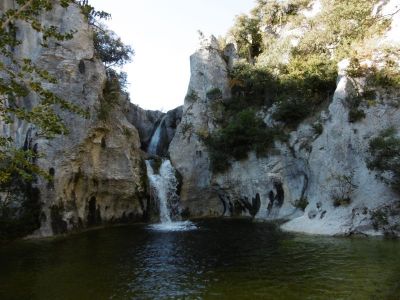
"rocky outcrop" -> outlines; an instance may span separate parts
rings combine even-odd
[[[369,141],[382,130],[389,127],[400,128],[400,110],[395,104],[398,98],[398,90],[379,91],[373,105],[366,105],[363,109],[367,117],[359,122],[349,122],[349,107],[345,100],[366,83],[361,79],[355,81],[345,76],[346,61],[340,64],[339,76],[335,93],[325,109],[301,123],[295,131],[290,132],[288,142],[275,142],[275,146],[266,157],[258,157],[252,152],[247,159],[233,162],[229,170],[223,173],[213,174],[209,166],[209,155],[202,138],[216,129],[213,107],[220,101],[229,101],[230,92],[227,71],[232,65],[232,60],[224,58],[224,53],[232,53],[232,48],[221,52],[212,37],[201,45],[199,50],[191,57],[191,77],[183,111],[182,121],[172,142],[169,149],[172,162],[183,177],[183,183],[181,195],[183,205],[192,216],[250,216],[260,220],[285,220],[282,229],[316,234],[341,235],[361,234],[375,235],[384,233],[399,234],[398,227],[400,220],[398,196],[367,167]],[[381,48],[386,43],[395,43],[397,38],[392,34],[393,28],[380,39],[375,37]],[[335,194],[343,193],[344,189],[349,201],[345,203],[334,203]],[[378,228],[375,218],[382,212],[385,216],[385,227]],[[259,111],[268,125],[271,121],[272,106],[267,112]],[[210,97],[210,91],[218,89],[221,97]],[[393,25],[396,29],[398,21],[394,20]],[[378,66],[381,62],[369,62]]]
[[[283,219],[289,221],[282,226],[286,230],[329,235],[362,233],[373,235],[383,233],[375,230],[373,216],[376,211],[386,207],[394,212],[398,204],[398,197],[385,183],[380,180],[367,168],[368,148],[369,140],[383,129],[393,126],[400,129],[400,111],[390,105],[390,99],[365,111],[367,118],[361,122],[348,123],[348,110],[344,100],[353,88],[348,78],[343,76],[339,80],[335,94],[327,112],[322,112],[319,119],[323,126],[323,131],[321,135],[316,134],[311,123],[304,123],[296,131],[292,132],[288,144],[277,144],[273,152],[265,158],[258,158],[252,153],[247,160],[234,162],[228,172],[215,175],[212,180],[214,187],[218,189],[221,199],[230,210],[225,210],[225,215],[250,215],[250,211],[244,204],[259,194],[261,205],[254,217],[263,220]],[[334,194],[343,189],[347,189],[345,182],[341,182],[339,178],[347,178],[356,188],[350,193],[351,203],[338,206],[332,199]],[[394,216],[392,225],[400,220]]]
[[[28,186],[15,181],[11,193],[11,206],[25,214],[21,204],[27,202],[34,211],[33,219],[27,215],[28,223],[37,236],[47,236],[87,227],[119,222],[145,220],[151,210],[144,158],[150,156],[141,150],[147,150],[153,155],[168,156],[182,178],[179,184],[182,214],[191,217],[216,216],[246,216],[261,220],[285,220],[282,228],[286,230],[319,234],[381,234],[386,231],[398,235],[400,209],[398,203],[398,196],[366,166],[369,141],[381,130],[392,126],[400,129],[400,114],[398,106],[394,105],[399,97],[398,91],[378,91],[374,104],[363,107],[367,118],[351,124],[348,119],[349,109],[345,99],[365,84],[362,78],[355,80],[346,77],[346,63],[342,61],[336,91],[324,109],[301,123],[285,142],[276,141],[273,149],[264,158],[250,152],[247,159],[233,162],[227,172],[213,173],[210,168],[209,154],[203,139],[218,129],[216,106],[225,104],[232,98],[228,73],[238,60],[234,45],[230,44],[221,50],[215,37],[202,40],[200,47],[190,58],[191,77],[184,105],[165,114],[158,111],[146,111],[128,101],[129,97],[121,93],[108,103],[110,96],[105,93],[106,73],[102,62],[96,58],[90,29],[76,4],[67,9],[58,6],[41,17],[46,26],[56,25],[65,31],[76,30],[73,40],[50,44],[47,48],[41,46],[42,36],[24,24],[18,24],[18,38],[23,42],[15,50],[15,56],[28,58],[57,77],[58,84],[45,84],[47,88],[60,97],[84,108],[91,115],[88,119],[63,110],[58,112],[72,132],[49,140],[44,138],[33,125],[17,120],[12,124],[1,122],[0,135],[13,137],[16,147],[34,150],[43,156],[36,163],[51,175],[51,181],[40,178]],[[283,39],[278,42],[276,49],[287,49],[278,62],[285,63],[290,59],[290,50],[304,33],[304,27],[297,30],[288,24],[276,34]],[[399,41],[395,33],[398,23],[396,19],[391,29],[375,41],[379,47]],[[267,124],[271,124],[274,107],[267,107],[257,112]],[[33,95],[15,101],[28,108],[37,105],[38,99]],[[332,200],[334,193],[342,193],[345,188],[344,203],[336,203]],[[0,9],[13,8],[14,0],[0,2]],[[388,15],[393,0],[378,8]],[[375,219],[385,214],[385,226],[377,226]],[[311,9],[308,13],[317,15],[318,9]],[[271,55],[259,58],[268,61]],[[379,66],[379,62],[370,62]]]
[[[159,152],[162,157],[168,153],[168,147],[174,136],[176,129],[180,122],[182,117],[182,105],[165,113],[158,111],[145,110],[134,104],[127,101],[126,106],[124,110],[127,120],[137,128],[141,143],[141,148],[146,151],[148,150],[151,140],[159,126],[161,126],[161,135],[163,140],[160,146]]]
[[[152,136],[157,126],[165,114],[160,111],[145,110],[138,106],[128,101],[127,100],[126,105],[125,110],[124,110],[127,120],[136,127],[139,133],[141,144],[142,149],[147,149],[150,142]]]
[[[230,90],[228,80],[228,69],[227,64],[221,55],[217,41],[213,36],[209,39],[203,41],[199,50],[190,57],[191,72],[191,76],[187,94],[183,108],[182,120],[178,128],[169,148],[170,156],[172,162],[175,167],[183,176],[183,182],[181,192],[181,201],[183,208],[190,212],[190,216],[199,216],[220,215],[223,209],[222,205],[218,198],[217,194],[210,188],[211,184],[212,174],[209,169],[209,160],[206,148],[200,137],[202,133],[212,131],[215,127],[211,105],[215,99],[210,99],[210,91],[216,90],[220,91],[222,99],[226,99],[230,97]]]
[[[122,96],[112,100],[115,104],[106,109],[108,115],[107,119],[99,119],[99,113],[106,100],[103,90],[106,80],[105,68],[100,60],[96,58],[93,45],[92,32],[78,6],[74,4],[65,9],[55,4],[53,10],[45,13],[40,17],[45,26],[55,25],[66,32],[72,30],[76,31],[72,40],[61,42],[50,42],[47,48],[41,46],[43,36],[24,24],[18,24],[18,38],[23,42],[15,50],[15,56],[23,58],[30,58],[33,63],[48,71],[58,79],[58,84],[47,84],[46,87],[58,96],[86,109],[91,117],[87,118],[65,111],[58,112],[71,132],[66,135],[58,136],[51,140],[46,139],[31,125],[17,120],[11,125],[1,124],[1,135],[13,137],[17,147],[27,145],[43,156],[36,162],[42,169],[47,170],[52,177],[50,182],[40,177],[34,184],[39,194],[38,200],[42,211],[40,218],[41,226],[34,234],[44,236],[65,232],[73,229],[121,221],[142,220],[145,215],[147,202],[145,166],[142,156],[138,131],[125,117],[126,98]],[[18,100],[19,104],[29,108],[35,106],[38,101],[33,94]],[[14,6],[14,1],[8,0],[0,3],[0,9]]]
[[[155,125],[153,133],[147,147],[146,147],[148,154],[152,155],[156,155],[162,157],[168,157],[168,149],[170,144],[172,140],[175,135],[176,130],[181,120],[182,116],[182,106],[181,106],[169,111],[161,117],[161,118]]]
[[[375,173],[368,169],[366,163],[368,156],[368,145],[371,138],[384,129],[391,127],[400,128],[400,110],[391,105],[392,100],[396,95],[392,94],[389,98],[376,99],[380,103],[365,109],[367,117],[360,122],[348,123],[348,109],[344,101],[354,88],[353,83],[343,75],[339,80],[335,94],[325,119],[323,133],[309,145],[311,150],[307,158],[310,174],[310,180],[306,195],[309,200],[309,204],[306,209],[304,215],[285,224],[283,228],[294,231],[329,234],[349,234],[355,232],[362,232],[370,234],[378,234],[373,228],[373,213],[386,205],[395,206],[398,201],[398,196],[383,182],[377,178]],[[351,194],[351,204],[337,207],[332,203],[332,195],[337,192],[338,185],[344,184],[336,179],[346,175],[356,187]]]

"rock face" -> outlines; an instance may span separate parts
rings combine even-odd
[[[212,180],[226,208],[225,215],[251,215],[251,208],[247,205],[259,195],[261,203],[255,217],[264,220],[284,219],[290,221],[281,226],[286,230],[327,235],[363,233],[372,235],[379,234],[373,227],[372,214],[380,209],[395,210],[399,199],[387,185],[380,180],[366,166],[368,144],[370,139],[382,130],[391,126],[400,128],[400,113],[387,102],[369,108],[366,112],[367,118],[361,122],[348,123],[348,108],[344,105],[344,100],[353,87],[348,78],[343,76],[339,79],[336,91],[327,113],[323,112],[320,117],[323,123],[323,131],[321,135],[316,134],[310,124],[303,124],[292,133],[288,144],[277,144],[274,152],[266,158],[259,159],[252,153],[246,161],[235,162],[228,172],[214,176]],[[338,185],[343,184],[336,178],[342,178],[346,175],[356,187],[351,194],[351,204],[336,207],[332,199],[333,194],[337,193]],[[298,206],[301,201],[306,201],[304,213]],[[398,217],[393,217],[392,225],[399,222]]]
[[[336,91],[328,112],[327,118],[324,123],[324,131],[316,140],[311,143],[311,150],[307,158],[309,169],[309,176],[310,180],[306,195],[310,202],[303,216],[293,220],[284,225],[285,229],[304,232],[330,234],[362,232],[370,234],[376,234],[372,227],[371,219],[373,212],[386,206],[395,206],[399,198],[392,191],[367,168],[366,163],[368,156],[367,150],[370,139],[385,128],[391,127],[400,128],[400,115],[399,110],[390,104],[392,95],[380,103],[365,110],[367,116],[363,121],[355,123],[348,123],[348,111],[344,100],[351,92],[354,87],[352,82],[348,78],[343,76],[339,80]],[[347,206],[334,207],[331,199],[338,183],[334,178],[338,176],[349,176],[357,187],[351,195],[352,202]],[[394,223],[400,221],[393,219]]]
[[[98,114],[105,100],[103,93],[106,77],[102,62],[96,58],[93,45],[92,32],[80,11],[79,6],[73,5],[66,9],[56,5],[53,10],[42,15],[41,19],[46,26],[56,25],[64,31],[77,30],[72,40],[59,43],[51,43],[47,49],[41,46],[42,36],[24,24],[18,24],[18,37],[23,43],[15,49],[15,56],[30,58],[32,62],[56,76],[59,82],[55,85],[48,84],[46,87],[60,97],[87,109],[90,115],[87,119],[65,111],[60,111],[60,115],[71,130],[70,134],[49,140],[43,139],[34,127],[18,120],[11,125],[1,124],[1,135],[13,137],[18,148],[27,144],[44,156],[36,162],[42,169],[47,170],[53,177],[53,182],[48,182],[40,178],[34,185],[38,192],[42,212],[40,229],[36,231],[35,235],[46,236],[64,232],[77,228],[129,220],[142,220],[146,213],[147,198],[146,187],[146,173],[138,130],[125,118],[126,97],[122,96],[115,100],[116,103],[108,113],[107,119],[101,120]],[[19,99],[20,104],[31,107],[39,101],[31,95],[23,99]],[[0,9],[13,8],[14,0],[1,1]]]
[[[141,148],[146,151],[150,144],[151,140],[159,126],[161,126],[163,141],[159,150],[161,154],[159,155],[164,156],[168,151],[168,147],[174,136],[176,129],[180,122],[182,117],[182,105],[165,113],[158,111],[145,110],[134,104],[127,101],[126,106],[124,110],[127,120],[137,128],[140,138],[141,144]]]
[[[189,211],[191,216],[200,216],[219,215],[223,210],[222,204],[219,200],[217,194],[212,190],[211,185],[212,174],[209,169],[209,160],[207,151],[200,137],[201,133],[212,131],[215,127],[211,105],[213,101],[210,97],[210,91],[216,90],[220,91],[221,97],[225,99],[230,97],[230,90],[228,80],[228,70],[227,65],[220,53],[216,39],[212,37],[203,41],[199,50],[190,57],[191,72],[191,76],[187,94],[183,108],[182,120],[169,147],[170,157],[173,164],[183,177],[183,183],[181,191],[181,201],[183,208]]]
[[[128,121],[136,127],[139,133],[142,149],[147,149],[150,142],[152,136],[158,124],[164,115],[161,111],[155,111],[145,110],[134,104],[127,101],[125,109],[125,115]]]
[[[254,153],[250,153],[248,159],[233,162],[229,170],[223,173],[213,174],[209,167],[209,154],[201,138],[216,129],[213,106],[219,101],[228,101],[230,95],[227,71],[233,64],[232,59],[235,55],[230,45],[225,51],[219,51],[214,39],[204,41],[200,48],[191,58],[191,77],[183,111],[182,121],[169,148],[171,160],[183,177],[181,200],[189,215],[195,217],[220,215],[225,216],[251,216],[261,220],[285,220],[282,229],[317,234],[340,235],[362,234],[375,235],[386,233],[398,235],[399,213],[399,197],[367,167],[369,141],[382,130],[389,127],[400,128],[400,110],[395,104],[399,96],[396,90],[379,92],[374,105],[362,107],[367,117],[361,121],[352,123],[348,120],[349,108],[345,100],[348,96],[352,95],[356,86],[364,85],[362,81],[355,81],[345,76],[345,61],[340,64],[339,76],[335,93],[326,110],[304,121],[295,131],[291,132],[288,143],[275,142],[275,149],[266,157],[258,159]],[[347,189],[351,199],[350,203],[338,204],[331,200],[339,193],[343,193],[343,189]],[[387,224],[381,228],[377,228],[373,216],[382,211],[387,215]],[[392,28],[382,39],[376,38],[383,48],[384,43],[395,43],[398,37],[392,34]],[[267,113],[261,112],[267,124],[271,119],[271,109]],[[220,92],[220,96],[217,100],[209,94],[217,88]],[[322,133],[314,129],[317,124],[322,125]],[[225,54],[230,52],[231,58],[226,59]],[[397,27],[398,21],[394,20],[393,25]]]
[[[209,154],[203,139],[218,128],[216,107],[230,100],[231,94],[228,72],[238,60],[234,45],[230,44],[221,50],[214,36],[203,40],[199,49],[190,57],[191,77],[184,105],[165,114],[158,111],[146,111],[130,103],[128,96],[122,93],[114,98],[111,106],[105,93],[106,77],[104,66],[95,54],[91,31],[76,5],[71,5],[67,10],[56,5],[52,11],[44,14],[41,18],[46,26],[56,25],[66,31],[76,30],[73,40],[50,44],[48,48],[41,47],[42,35],[19,23],[18,38],[23,42],[14,51],[17,57],[25,57],[57,77],[58,84],[46,84],[47,88],[59,96],[86,109],[91,116],[87,119],[65,111],[59,111],[71,133],[50,140],[44,139],[33,125],[17,120],[10,126],[0,121],[0,134],[13,138],[17,147],[32,149],[43,155],[36,163],[54,178],[50,182],[40,178],[31,185],[12,189],[11,206],[18,208],[23,201],[30,200],[37,216],[31,223],[37,237],[63,233],[71,230],[110,223],[145,220],[152,210],[148,190],[144,150],[159,156],[169,156],[173,165],[183,178],[180,188],[181,206],[184,215],[192,217],[217,216],[248,216],[260,220],[284,220],[283,229],[317,234],[380,234],[387,232],[398,234],[399,215],[398,196],[366,167],[369,141],[382,130],[391,126],[400,128],[400,114],[398,106],[393,105],[399,97],[398,91],[378,92],[374,105],[363,107],[367,118],[355,123],[348,122],[349,109],[345,100],[363,80],[355,81],[345,76],[346,62],[341,63],[336,90],[326,109],[301,123],[295,131],[290,132],[287,143],[275,142],[275,146],[266,157],[258,157],[251,152],[246,160],[234,162],[226,172],[215,174],[210,170]],[[279,33],[282,38],[282,47],[289,43],[294,46],[303,33],[302,29],[295,31],[289,26]],[[391,29],[376,42],[380,46],[399,42],[396,32],[399,22],[396,18]],[[334,193],[341,193],[345,184],[349,185],[350,203],[333,203]],[[33,94],[17,100],[18,104],[29,108],[37,104],[38,100]],[[373,219],[377,212],[386,214],[385,225],[377,230]],[[267,124],[271,121],[272,109],[258,112]],[[0,3],[1,10],[14,7],[14,0],[6,0]],[[390,13],[394,1],[390,1],[383,8],[384,13]],[[282,64],[290,58],[288,52],[281,55]],[[322,132],[314,129],[316,124],[322,127]],[[155,149],[151,149],[153,140],[157,141]],[[308,13],[317,14],[317,9]]]
[[[168,149],[170,144],[172,140],[175,135],[176,129],[180,122],[182,117],[182,106],[178,107],[169,111],[161,116],[160,120],[156,123],[150,140],[146,148],[148,153],[151,155],[156,155],[162,157],[168,157]]]

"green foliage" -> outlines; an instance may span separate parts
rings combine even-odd
[[[230,72],[233,99],[229,103],[230,109],[237,112],[250,106],[255,108],[263,106],[270,106],[276,102],[276,109],[273,115],[274,119],[292,127],[296,127],[299,123],[316,110],[323,101],[328,99],[335,89],[337,72],[334,63],[323,55],[311,55],[306,58],[294,57],[288,65],[281,65],[278,72],[261,66],[253,66],[249,64],[239,64]]]
[[[51,138],[58,134],[69,133],[57,112],[59,108],[86,116],[85,110],[59,97],[44,86],[57,85],[57,80],[47,71],[42,69],[27,58],[14,57],[14,49],[22,43],[17,37],[18,29],[15,24],[25,23],[34,30],[41,33],[43,37],[43,46],[48,47],[48,41],[64,41],[72,38],[74,31],[65,32],[54,26],[46,26],[42,24],[40,14],[53,8],[54,1],[48,0],[18,0],[16,7],[5,11],[0,18],[0,117],[5,123],[10,124],[17,120],[22,120],[34,125],[42,137]],[[13,176],[19,175],[27,181],[34,173],[43,175],[45,174],[34,165],[33,161],[37,154],[28,149],[15,149],[11,140],[2,137],[0,143],[0,181],[4,184],[11,181]],[[36,95],[39,104],[29,109],[21,104],[21,99],[30,95]],[[61,0],[59,3],[66,8],[74,1]]]
[[[241,15],[237,17],[236,22],[231,32],[236,42],[238,49],[238,53],[241,57],[246,58],[250,62],[262,52],[262,35],[260,29],[260,22],[258,18],[250,17],[246,15]]]
[[[208,100],[214,101],[222,99],[222,91],[218,88],[214,88],[208,91],[207,90],[206,96]]]
[[[380,133],[379,135],[371,140],[369,144],[369,151],[371,158],[367,161],[367,165],[369,169],[376,171],[380,174],[380,178],[391,186],[395,191],[400,192],[400,138],[396,136],[397,132],[395,128],[388,128]]]
[[[88,0],[76,0],[75,2],[80,6],[82,14],[87,18],[88,22],[90,25],[94,25],[98,24],[98,20],[102,19],[107,20],[111,18],[110,14],[104,11],[97,11],[94,7],[90,5]]]
[[[13,147],[11,138],[0,137],[0,191],[8,185],[13,179],[16,176],[26,181],[32,181],[34,178],[34,174],[38,174],[43,176],[48,179],[50,178],[48,174],[35,165],[35,160],[40,157],[35,151],[28,149],[17,149]]]
[[[103,91],[103,96],[100,100],[100,106],[98,112],[98,117],[100,121],[105,121],[109,118],[110,114],[114,108],[119,102],[121,95],[121,87],[119,78],[117,73],[112,75],[109,75],[105,84]]]
[[[354,183],[353,179],[354,175],[354,171],[353,170],[346,174],[334,174],[331,179],[333,180],[332,189],[330,192],[330,195],[332,199],[334,207],[342,206],[346,206],[350,204],[353,192],[359,187]]]
[[[370,67],[364,66],[366,65],[361,65],[360,61],[356,58],[352,58],[350,61],[350,65],[346,71],[347,75],[354,78],[366,77],[368,85],[373,88],[375,87],[396,88],[400,88],[400,66],[395,61],[391,60],[387,60],[384,67],[378,68],[374,66]]]
[[[267,104],[272,104],[273,98],[275,96],[278,85],[277,77],[268,69],[266,67],[256,66],[246,63],[242,63],[236,65],[230,73],[230,86],[232,91],[233,99],[227,103],[229,103],[229,110],[237,112],[250,107],[260,107]]]
[[[301,93],[312,101],[319,101],[321,93],[326,95],[334,90],[336,86],[336,81],[337,73],[336,62],[329,59],[329,57],[323,54],[311,54],[305,57],[296,55],[290,60],[289,64],[282,66],[280,78],[284,86],[293,90],[296,90]]]
[[[332,198],[334,207],[344,206],[348,206],[351,202],[351,198],[347,197],[348,198]]]
[[[346,103],[349,109],[348,117],[348,121],[351,123],[357,122],[365,118],[366,116],[365,112],[359,107],[363,100],[363,97],[360,95],[351,95],[346,99]]]
[[[322,134],[323,132],[323,126],[321,122],[317,122],[313,124],[312,127],[314,131],[314,133],[318,136]]]
[[[240,160],[246,158],[249,151],[255,151],[257,155],[265,155],[269,148],[273,146],[274,139],[280,135],[280,132],[274,128],[268,128],[260,117],[256,116],[255,112],[251,108],[240,112],[229,120],[223,128],[216,130],[213,134],[206,137],[204,141],[210,152],[211,165],[214,172],[222,172],[228,168],[232,159]]]
[[[375,230],[379,230],[381,227],[389,225],[388,217],[386,213],[383,209],[377,209],[371,213],[371,218],[373,226]]]
[[[93,41],[96,54],[105,65],[108,78],[118,78],[120,83],[120,89],[125,90],[127,86],[127,74],[124,72],[119,72],[113,67],[119,67],[131,61],[131,57],[134,55],[134,51],[129,45],[125,45],[120,38],[116,34],[116,33],[107,28],[107,26],[100,21],[103,20],[107,20],[111,19],[111,15],[104,11],[99,11],[89,4],[87,0],[79,0],[76,1],[81,8],[82,14],[86,16],[88,22],[91,26],[94,32]]]
[[[123,130],[122,130],[124,137],[125,135],[128,139],[132,137],[132,131],[127,127],[123,127]]]
[[[257,5],[252,14],[258,17],[262,23],[271,26],[281,26],[290,21],[297,16],[300,10],[308,7],[311,1],[309,0],[301,0],[279,1],[261,0],[257,0]]]
[[[367,79],[369,84],[376,86],[394,88],[399,88],[400,86],[400,67],[397,63],[391,62],[389,60],[384,68],[380,69],[373,68],[370,75]]]
[[[127,73],[122,71],[116,71],[116,70],[112,68],[107,68],[109,69],[106,69],[107,80],[115,80],[115,78],[118,82],[118,85],[121,93],[124,92],[126,92],[129,84],[128,85],[127,77]]]
[[[299,199],[294,202],[293,205],[295,207],[302,210],[302,211],[306,211],[305,210],[309,203],[308,199],[305,197],[303,197]]]
[[[276,111],[273,113],[273,117],[276,121],[280,121],[288,125],[293,128],[294,128],[311,113],[307,105],[308,104],[305,99],[293,98],[284,98],[283,100],[277,103]]]
[[[283,127],[296,128],[300,122],[320,110],[323,104],[329,101],[336,87],[337,71],[337,63],[342,59],[354,55],[353,47],[365,44],[368,38],[387,29],[390,23],[388,18],[375,15],[371,12],[378,0],[345,1],[331,0],[322,0],[323,11],[312,18],[307,19],[300,11],[310,7],[311,1],[303,0],[258,0],[257,5],[250,15],[242,15],[237,18],[230,34],[235,39],[240,57],[247,59],[247,63],[239,63],[229,72],[232,97],[229,101],[216,101],[212,106],[214,121],[220,124],[220,129],[209,135],[202,135],[212,150],[211,157],[213,164],[221,164],[214,170],[224,170],[232,159],[240,159],[246,156],[248,151],[256,149],[251,146],[243,146],[242,133],[235,124],[240,124],[238,116],[248,110],[264,110],[274,106],[272,117],[275,121],[281,122]],[[400,82],[397,78],[397,64],[389,61],[383,71],[374,70],[368,80],[376,85],[395,86]],[[349,122],[356,122],[365,117],[365,112],[359,107],[367,97],[363,95],[357,95],[347,100],[349,108]],[[287,23],[288,29],[302,26],[307,28],[304,36],[300,38],[298,45],[293,46],[290,39],[282,41],[279,31]],[[338,183],[347,187],[347,193],[352,192],[355,188],[345,175],[336,179]],[[336,204],[346,204],[351,198],[343,195],[337,198]],[[323,129],[321,123],[314,127],[316,134],[321,134]],[[355,69],[350,76],[354,76],[362,70]],[[276,59],[278,54],[286,59]],[[251,145],[258,143],[247,141]],[[253,128],[251,122],[248,128]],[[237,139],[233,133],[238,134]],[[280,49],[276,54],[276,49]]]
[[[94,45],[96,53],[108,69],[110,67],[121,66],[125,64],[131,60],[131,57],[134,53],[133,49],[129,46],[124,44],[120,38],[112,31],[106,28],[103,24],[98,24],[94,29]]]
[[[350,123],[354,123],[359,121],[365,118],[366,116],[365,112],[361,109],[357,108],[352,108],[349,110],[348,119]]]
[[[226,169],[231,159],[242,159],[247,157],[247,152],[254,150],[259,154],[268,150],[276,137],[284,137],[283,133],[275,128],[268,128],[260,118],[255,115],[255,110],[276,104],[276,108],[272,118],[283,123],[288,126],[294,127],[312,113],[329,95],[335,88],[336,71],[329,60],[325,60],[321,57],[312,56],[307,60],[294,59],[288,66],[282,66],[278,73],[265,67],[256,66],[246,63],[236,65],[230,73],[230,84],[232,92],[232,99],[219,104],[218,109],[214,108],[214,114],[222,127],[205,140],[211,152],[211,160],[214,171],[222,171]],[[224,116],[218,118],[218,114]]]
[[[277,108],[273,116],[275,120],[280,121],[294,128],[307,117],[316,111],[319,106],[333,94],[336,86],[336,82],[337,72],[335,63],[323,54],[316,54],[303,57],[297,55],[292,58],[288,65],[283,66],[280,71],[279,79],[280,87],[277,99]]]
[[[10,240],[28,235],[40,227],[40,223],[41,205],[39,199],[39,189],[33,188],[31,184],[17,177],[13,177],[12,183],[8,183],[7,188],[8,191],[5,199],[1,199],[0,204],[0,241]],[[16,202],[17,201],[20,206],[10,205],[11,202]]]
[[[199,98],[198,94],[194,90],[190,90],[187,95],[186,94],[185,101],[186,101],[190,103],[192,103],[198,100]]]
[[[334,57],[337,62],[344,58],[348,57],[355,45],[369,37],[382,31],[388,27],[390,23],[388,19],[373,15],[372,11],[374,7],[378,2],[377,0],[351,0],[347,1],[331,0],[323,0],[322,3],[324,8],[320,14],[310,22],[308,30],[296,50],[299,53],[306,55],[310,53],[323,53],[330,54],[330,51],[334,50]]]
[[[185,123],[187,122],[181,124],[181,126],[183,135],[186,135],[187,133],[191,133],[192,129],[193,129],[193,125],[190,123]]]

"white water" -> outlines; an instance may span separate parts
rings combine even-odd
[[[178,181],[175,176],[175,170],[168,159],[164,159],[160,167],[159,174],[155,174],[150,161],[146,161],[147,173],[152,191],[152,193],[157,199],[159,204],[160,220],[160,224],[155,224],[150,226],[151,229],[163,231],[183,231],[195,229],[195,225],[189,221],[184,222],[180,221],[174,222],[171,217],[171,211],[170,207],[179,201],[179,197],[177,194]]]
[[[188,231],[197,229],[196,225],[193,223],[189,221],[175,221],[177,222],[165,223],[153,224],[149,226],[149,229],[157,231]]]
[[[157,150],[161,135],[161,127],[163,124],[166,117],[165,115],[160,122],[150,141],[148,148],[148,153],[153,155],[157,155]]]

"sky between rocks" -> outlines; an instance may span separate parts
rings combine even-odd
[[[183,104],[189,81],[190,71],[189,56],[196,50],[198,43],[198,29],[207,35],[213,34],[217,37],[225,34],[233,24],[236,15],[249,12],[255,4],[255,0],[90,0],[90,4],[98,10],[103,10],[112,14],[112,20],[106,22],[108,26],[120,36],[125,43],[131,45],[136,52],[132,62],[123,68],[128,74],[128,80],[130,84],[128,88],[132,102],[146,109],[167,111]]]

